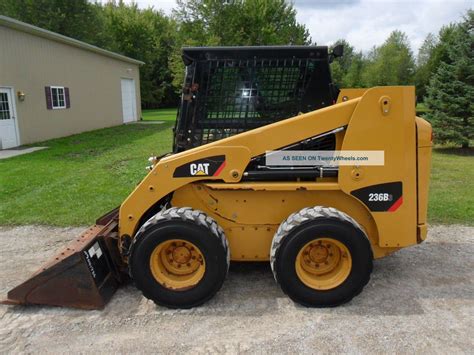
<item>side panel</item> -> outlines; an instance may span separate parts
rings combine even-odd
[[[365,229],[373,246],[375,257],[382,257],[396,250],[389,248],[383,249],[378,247],[378,235],[376,227],[370,214],[356,199],[338,190],[309,190],[293,188],[285,190],[260,190],[257,184],[242,184],[244,189],[226,189],[210,188],[203,184],[191,184],[182,187],[175,192],[171,204],[180,207],[189,206],[203,211],[215,219],[224,230],[226,235],[229,240],[232,260],[247,261],[259,261],[268,260],[272,238],[281,223],[292,213],[305,207],[318,205],[334,207],[349,214],[359,222]]]
[[[342,148],[344,150],[384,150],[384,166],[341,166],[339,172],[339,183],[343,191],[349,194],[364,188],[370,193],[371,187],[374,194],[391,195],[394,200],[389,202],[395,203],[395,195],[389,191],[379,190],[380,184],[394,185],[389,183],[400,183],[402,187],[402,193],[401,200],[392,209],[371,208],[373,217],[380,235],[379,243],[380,247],[401,247],[416,244],[417,240],[417,206],[416,183],[416,153],[415,96],[413,87],[384,87],[366,92],[350,120]],[[377,199],[376,204],[387,204],[383,199]]]
[[[416,117],[417,135],[417,175],[418,203],[418,241],[420,242],[426,239],[427,229],[427,214],[428,204],[429,182],[431,166],[432,140],[431,139],[432,130],[430,124],[422,118]]]
[[[227,182],[238,181],[242,172],[249,161],[250,157],[250,151],[245,147],[226,147],[225,150],[208,145],[201,148],[186,151],[163,159],[156,164],[153,169],[141,182],[122,204],[119,211],[119,235],[122,237],[127,235],[132,237],[136,230],[141,217],[158,201],[170,193],[190,183],[201,180],[217,179],[226,181]],[[210,157],[220,156],[225,151],[225,164],[217,176],[208,174],[197,174],[198,170],[194,169],[194,165],[198,165],[204,160]],[[189,175],[181,177],[174,177],[176,171],[183,172],[187,169],[189,171]]]

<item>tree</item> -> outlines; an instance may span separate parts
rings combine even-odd
[[[142,107],[151,108],[161,105],[172,105],[177,103],[177,97],[171,85],[172,78],[168,63],[168,57],[174,45],[175,24],[161,12],[152,8],[140,9],[136,3],[128,5],[122,1],[117,2],[109,2],[104,6],[104,10],[108,32],[111,39],[108,49],[145,62],[140,69]]]
[[[350,88],[359,88],[365,86],[363,80],[362,75],[365,69],[367,61],[362,52],[355,52],[354,47],[349,44],[345,39],[339,39],[330,48],[331,51],[336,45],[343,45],[344,49],[344,53],[342,57],[336,58],[331,65],[332,76],[333,80],[339,87]]]
[[[345,87],[352,88],[361,88],[366,86],[363,80],[363,74],[365,70],[367,63],[366,59],[364,57],[362,51],[357,53],[353,55],[349,69],[344,78]]]
[[[413,84],[413,80],[415,69],[415,64],[408,40],[407,36],[402,32],[397,30],[392,32],[385,42],[379,47],[374,47],[368,56],[368,62],[363,75],[363,81],[367,86],[388,85],[404,85]]]
[[[87,0],[76,0],[72,1],[58,0],[2,0],[0,3],[0,14],[14,18],[27,23],[89,43],[93,43],[100,46],[106,42],[101,36],[105,33],[104,25],[100,13],[101,8],[99,4],[91,3]]]
[[[296,17],[296,11],[291,3],[284,0],[247,0],[242,2],[240,11],[242,15],[238,16],[242,45],[301,45],[311,43],[309,33],[305,26],[297,22]]]
[[[443,26],[439,32],[438,37],[431,34],[428,35],[420,48],[418,55],[416,72],[415,77],[415,82],[419,101],[424,101],[427,94],[426,89],[432,76],[435,74],[441,62],[449,62],[448,48],[455,40],[454,35],[456,28],[456,24],[452,24],[445,26]]]
[[[458,24],[450,24],[446,26],[443,26],[439,32],[438,36],[438,40],[435,46],[431,52],[428,62],[430,66],[433,74],[435,72],[441,62],[450,62],[450,57],[449,52],[451,45],[455,42],[456,38],[456,32],[458,28]]]
[[[419,101],[423,101],[426,94],[426,87],[434,70],[433,56],[432,55],[438,44],[438,41],[435,35],[429,33],[425,39],[423,43],[418,52],[416,67],[415,81],[417,96],[419,99]]]
[[[296,19],[296,11],[292,4],[284,0],[236,0],[232,1],[210,0],[177,0],[177,6],[172,13],[178,24],[178,42],[171,59],[171,64],[174,76],[174,85],[178,91],[182,85],[184,69],[181,59],[181,46],[240,46],[263,45],[297,45],[310,44],[311,40],[308,31],[304,25],[298,23]]]
[[[174,15],[180,24],[180,30],[182,37],[205,45],[213,44],[218,45],[275,45],[306,44],[310,43],[309,31],[296,21],[296,11],[291,3],[284,0],[236,0],[232,1],[210,0],[177,0],[177,7],[174,11]]]
[[[343,39],[338,39],[334,44],[330,46],[329,50],[330,52],[338,45],[342,45],[344,49],[343,56],[341,57],[335,58],[331,65],[332,78],[335,84],[341,87],[347,87],[346,77],[350,69],[354,55],[354,49],[347,41]]]
[[[435,73],[431,79],[427,90],[428,94],[426,102],[431,111],[427,115],[427,119],[432,123],[437,141],[441,143],[452,142],[460,145],[464,148],[468,148],[474,136],[474,126],[473,122],[474,110],[474,104],[472,100],[474,96],[474,11],[469,10],[462,23],[450,27],[449,35],[440,41],[443,51],[439,51],[441,60]]]

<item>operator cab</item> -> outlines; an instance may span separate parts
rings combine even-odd
[[[331,105],[336,102],[339,91],[332,81],[329,64],[333,58],[342,55],[342,48],[335,47],[331,54],[326,46],[262,46],[258,47],[190,47],[182,49],[182,56],[186,69],[180,107],[175,127],[174,152],[179,152],[234,135],[252,129]],[[326,149],[334,147],[332,142]]]

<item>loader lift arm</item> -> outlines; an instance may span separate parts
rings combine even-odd
[[[267,150],[275,150],[320,134],[348,125],[354,111],[361,99],[357,98],[337,105],[328,107],[265,126],[179,153],[161,159],[124,202],[120,209],[119,228],[121,237],[127,236],[133,236],[137,229],[140,217],[161,198],[187,184],[202,180],[221,180],[227,183],[239,183],[251,158],[264,154]],[[212,176],[197,176],[173,178],[174,171],[178,167],[197,160],[220,155],[225,155],[225,165],[218,175]]]
[[[373,217],[378,230],[377,243],[380,247],[393,248],[416,244],[416,156],[405,147],[416,147],[414,87],[376,87],[361,92],[353,99],[252,130],[163,158],[156,163],[151,171],[122,204],[120,208],[119,221],[119,238],[132,238],[139,227],[140,219],[156,202],[185,185],[205,180],[235,184],[241,182],[247,167],[252,158],[259,156],[270,150],[276,150],[318,135],[346,126],[341,145],[341,150],[383,150],[385,154],[385,166],[368,166],[363,168],[356,166],[340,166],[337,183],[340,190],[349,195],[355,190],[378,184],[399,181],[403,186],[403,197],[404,205],[397,213],[397,218],[389,217],[385,214],[374,214]],[[175,172],[179,167],[189,168],[190,163],[217,156],[225,156],[225,163],[217,174],[176,177]],[[370,214],[369,208],[365,207]]]

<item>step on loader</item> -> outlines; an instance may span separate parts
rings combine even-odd
[[[201,305],[216,294],[225,280],[231,261],[269,262],[277,283],[292,300],[306,306],[334,306],[347,302],[360,293],[369,280],[374,259],[386,256],[402,248],[421,243],[427,236],[427,202],[431,155],[431,125],[415,115],[415,90],[411,86],[377,87],[366,89],[338,89],[332,82],[329,63],[340,54],[340,47],[329,54],[327,47],[218,47],[184,48],[183,55],[186,71],[181,103],[174,132],[173,152],[160,157],[151,157],[148,174],[118,208],[105,215],[27,280],[10,291],[4,303],[16,305],[37,304],[94,309],[103,308],[120,284],[131,278],[143,295],[160,305],[173,308],[188,308]],[[357,161],[330,167],[314,161],[307,165],[289,164],[278,166],[268,164],[268,152],[282,152],[347,151],[383,152],[383,164],[367,165]]]

